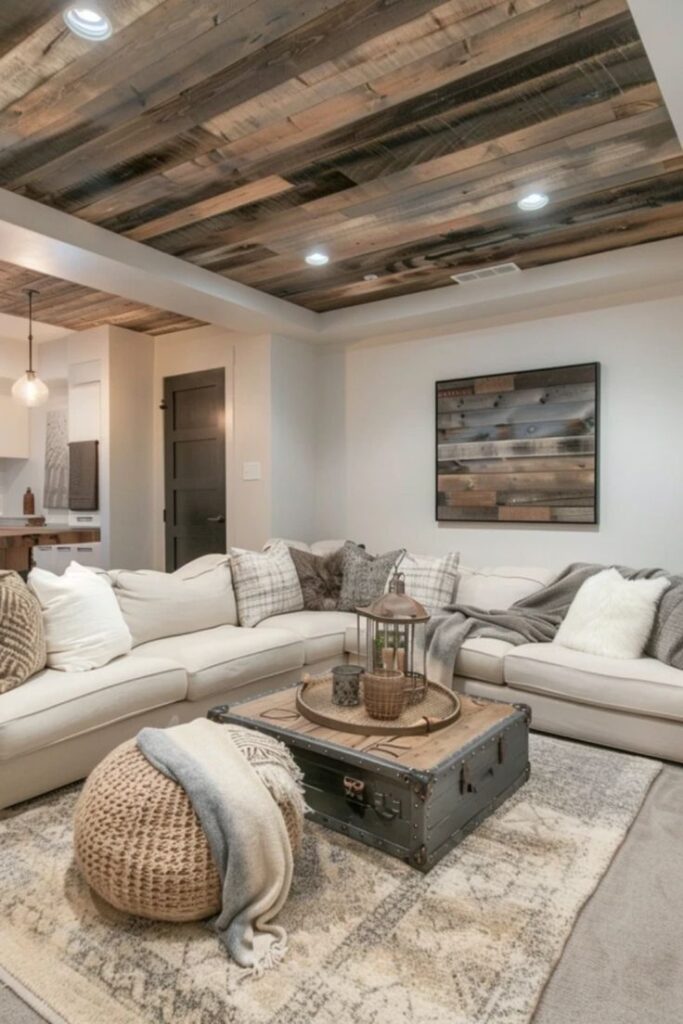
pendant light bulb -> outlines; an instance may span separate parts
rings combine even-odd
[[[11,393],[13,398],[28,407],[35,407],[44,403],[49,398],[49,390],[47,386],[37,375],[33,367],[33,348],[32,309],[33,295],[38,293],[30,288],[27,292],[29,305],[29,332],[28,336],[29,346],[29,367],[25,374],[12,385]]]

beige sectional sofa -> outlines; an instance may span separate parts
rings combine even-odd
[[[355,660],[357,643],[356,618],[351,613],[298,611],[267,619],[254,628],[223,625],[141,644],[103,668],[77,673],[44,670],[20,687],[0,696],[0,808],[82,778],[108,751],[146,725],[167,726],[204,715],[209,708],[298,683],[303,671],[320,672],[346,659]],[[683,673],[647,657],[631,661],[606,659],[571,651],[554,644],[514,646],[497,639],[466,640],[457,660],[453,687],[468,694],[531,705],[535,729],[683,763]],[[499,567],[462,570],[457,600],[486,609],[505,607],[549,582],[554,573],[547,569]]]

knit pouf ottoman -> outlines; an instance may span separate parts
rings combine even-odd
[[[217,914],[221,906],[221,884],[204,831],[183,788],[153,767],[137,747],[134,739],[115,748],[90,774],[77,803],[74,822],[75,857],[81,872],[92,889],[109,904],[121,911],[150,919],[178,922],[198,920]],[[288,799],[282,797],[283,785],[278,785],[280,800],[273,805],[274,813],[282,812],[293,851],[298,848],[303,830],[303,803],[294,776]],[[246,743],[237,745],[249,759],[250,746]],[[262,780],[272,793],[267,775]]]

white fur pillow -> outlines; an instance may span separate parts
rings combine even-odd
[[[613,567],[588,578],[579,589],[556,635],[554,642],[568,648],[605,657],[628,659],[635,659],[641,656],[653,627],[658,601],[671,582],[666,578],[627,580]]]

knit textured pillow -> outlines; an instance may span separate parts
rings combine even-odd
[[[405,554],[405,549],[398,549],[382,555],[372,556],[353,542],[347,541],[343,549],[343,579],[338,608],[343,611],[353,611],[358,607],[366,606],[384,593],[389,577],[400,558]]]
[[[0,694],[20,685],[46,666],[46,646],[41,608],[39,602],[16,572],[0,571]]]
[[[266,552],[256,552],[231,548],[230,557],[240,625],[247,627],[255,626],[265,618],[303,609],[304,605],[300,582],[289,549],[282,541],[278,541]]]

